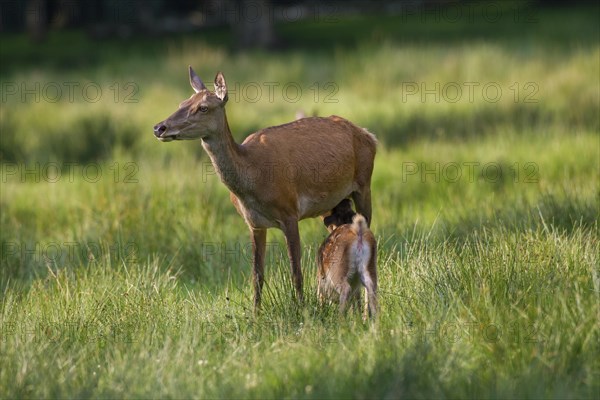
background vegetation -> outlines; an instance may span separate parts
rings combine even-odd
[[[600,391],[599,294],[600,49],[597,7],[572,9],[534,8],[518,3],[497,3],[501,18],[492,22],[482,17],[485,4],[469,3],[473,17],[453,20],[422,9],[396,16],[340,14],[333,19],[311,19],[275,24],[280,49],[236,51],[233,33],[218,27],[185,34],[96,40],[78,31],[49,31],[44,41],[34,45],[21,33],[5,33],[0,39],[1,137],[0,397],[92,397],[413,398],[449,397],[594,398]],[[224,71],[231,93],[227,109],[230,125],[238,141],[258,128],[290,121],[300,109],[310,115],[341,115],[374,132],[380,141],[373,179],[373,229],[379,241],[380,317],[365,325],[358,314],[339,317],[334,306],[317,306],[314,254],[326,233],[317,219],[301,222],[306,305],[294,304],[283,235],[270,231],[264,311],[257,319],[251,313],[249,238],[246,226],[229,203],[227,190],[215,176],[199,142],[158,143],[151,129],[191,93],[185,70],[190,63],[208,84],[218,70]],[[456,85],[463,91],[455,101]]]

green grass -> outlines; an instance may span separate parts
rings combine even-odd
[[[90,42],[75,33],[59,33],[36,50],[51,57],[40,66],[33,64],[35,49],[22,47],[23,37],[1,37],[1,54],[15,48],[14,57],[0,68],[2,83],[97,83],[104,92],[99,102],[85,102],[79,93],[73,103],[64,96],[56,103],[9,96],[0,108],[1,156],[0,227],[0,397],[357,398],[597,398],[600,388],[600,263],[599,206],[600,196],[599,43],[593,10],[548,10],[538,15],[539,21],[511,32],[511,23],[435,27],[410,19],[404,24],[371,16],[312,26],[333,39],[311,52],[315,40],[305,21],[278,27],[282,36],[295,47],[277,53],[235,52],[214,42],[228,36],[216,30],[202,39],[178,36],[128,43],[104,42],[87,62],[67,62],[89,52]],[[376,133],[380,140],[373,180],[373,230],[379,242],[380,317],[373,323],[363,323],[358,314],[338,315],[335,306],[320,306],[316,300],[316,250],[326,234],[318,219],[301,222],[306,305],[295,304],[283,234],[269,231],[263,313],[253,316],[248,230],[228,200],[228,191],[213,174],[205,173],[208,160],[198,142],[157,143],[150,127],[171,113],[190,92],[185,69],[191,63],[208,83],[217,70],[223,70],[231,87],[256,82],[299,83],[304,93],[297,103],[286,102],[279,91],[272,103],[265,95],[255,102],[233,97],[227,106],[229,121],[238,140],[257,128],[291,120],[298,109],[323,115],[339,114]],[[402,95],[407,81],[428,85],[471,82],[499,84],[504,93],[497,103],[463,97],[455,103]],[[324,103],[326,82],[337,84],[336,103]],[[536,103],[523,102],[527,82],[537,84]],[[135,102],[123,102],[127,82],[136,84]],[[77,38],[70,50],[60,48],[61,35]],[[110,88],[116,81],[121,91],[117,103]],[[320,99],[315,102],[310,86],[318,82]],[[521,91],[517,102],[510,88],[516,81]]]

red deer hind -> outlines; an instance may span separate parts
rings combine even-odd
[[[301,251],[298,221],[306,218],[320,216],[331,210],[342,200],[351,196],[358,212],[365,216],[368,223],[371,219],[371,198],[370,185],[377,142],[374,135],[338,116],[304,118],[287,124],[265,128],[248,136],[241,145],[234,141],[226,118],[225,105],[228,99],[226,81],[221,71],[216,75],[214,92],[209,90],[189,66],[189,82],[196,93],[182,103],[172,115],[154,126],[154,135],[161,141],[200,139],[220,179],[229,188],[231,201],[250,229],[253,246],[253,279],[255,312],[260,308],[264,271],[267,228],[277,228],[282,230],[286,238],[296,296],[301,302],[303,298],[303,281],[300,261]]]

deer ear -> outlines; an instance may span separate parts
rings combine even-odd
[[[197,75],[190,65],[189,68],[189,74],[190,84],[196,93],[207,89],[203,82],[202,81]]]
[[[224,102],[228,100],[227,92],[227,88],[225,79],[222,73],[218,72],[215,78],[214,84],[215,86],[215,92],[216,96]]]

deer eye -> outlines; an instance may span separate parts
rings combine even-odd
[[[208,107],[206,106],[200,106],[199,108],[200,112],[204,113],[208,111]]]

